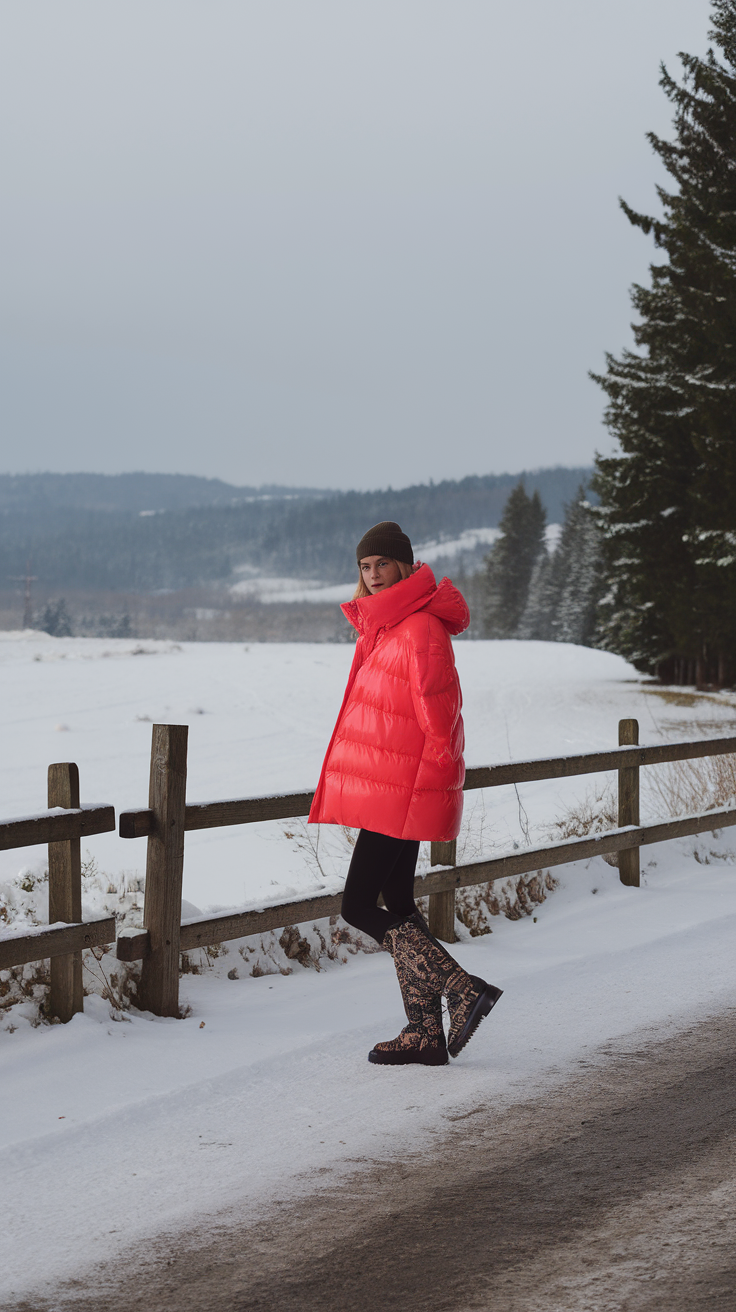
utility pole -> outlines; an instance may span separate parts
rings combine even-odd
[[[31,560],[29,557],[26,567],[26,572],[24,576],[9,576],[12,581],[22,582],[24,585],[24,606],[22,626],[24,630],[30,629],[32,625],[31,594],[31,586],[34,581],[38,581],[36,576],[31,575]]]

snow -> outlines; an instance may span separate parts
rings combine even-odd
[[[0,941],[4,942],[15,938],[46,933],[51,930],[67,928],[67,922],[63,921],[47,922],[40,924],[29,924],[19,921],[3,928],[0,934]]]
[[[350,599],[355,591],[357,578],[349,582],[326,586],[315,580],[308,580],[293,578],[259,576],[242,580],[231,587],[230,592],[236,596],[248,597],[266,604],[303,602],[318,603],[341,603]]]
[[[415,558],[431,565],[436,560],[454,556],[472,550],[481,544],[490,548],[497,540],[502,533],[499,527],[485,527],[465,530],[457,538],[448,540],[434,539],[416,546],[414,552]]]
[[[434,560],[445,560],[446,556],[459,556],[480,546],[491,548],[501,537],[501,529],[466,529],[456,538],[449,538],[446,542],[440,537],[428,542],[422,542],[415,550],[416,560],[423,560],[428,565],[433,564]],[[543,533],[547,546],[547,551],[555,551],[563,528],[562,523],[549,523]]]
[[[458,943],[458,960],[506,991],[470,1046],[448,1069],[379,1069],[365,1060],[373,1041],[393,1036],[404,1023],[392,965],[386,953],[350,955],[291,973],[228,979],[229,961],[244,962],[233,948],[214,971],[182,977],[182,1001],[192,1009],[185,1021],[160,1020],[133,1011],[114,1021],[109,1004],[93,995],[70,1025],[33,1027],[33,1003],[13,1007],[14,1032],[0,1027],[1,1163],[8,1198],[0,1302],[39,1290],[63,1305],[58,1283],[117,1255],[128,1263],[146,1236],[193,1223],[203,1234],[215,1216],[252,1217],[269,1202],[323,1188],[361,1165],[424,1149],[466,1111],[500,1107],[544,1089],[627,1035],[658,1036],[736,1001],[734,832],[728,830],[643,850],[643,888],[625,888],[602,859],[554,869],[561,886],[530,916],[514,922],[494,916],[491,934]],[[349,645],[216,645],[40,638],[26,635],[1,638],[3,756],[0,769],[4,817],[44,808],[46,765],[61,753],[54,725],[65,722],[64,754],[79,763],[83,797],[132,808],[146,804],[151,721],[189,722],[189,799],[302,790],[314,785],[353,653]],[[469,764],[614,747],[619,717],[639,717],[642,741],[718,735],[735,729],[735,698],[652,688],[618,657],[562,644],[459,641],[455,649],[464,690]],[[187,835],[184,914],[236,903],[251,905],[338,887],[345,860],[336,847],[321,873],[298,840],[284,838],[285,822]],[[469,795],[465,860],[525,843],[525,827],[534,842],[571,801],[602,780],[571,779]],[[143,875],[146,842],[103,835],[84,841],[105,873]],[[42,865],[42,850],[1,853],[0,884]]]
[[[501,529],[496,526],[464,530],[457,538],[445,540],[435,539],[419,545],[415,549],[415,558],[429,564],[437,560],[460,555],[473,550],[482,545],[490,549],[501,535]],[[546,546],[549,551],[555,551],[562,528],[562,524],[554,523],[546,526],[545,533]]]
[[[563,525],[559,523],[553,523],[547,525],[545,529],[545,543],[548,551],[551,553],[557,549],[562,531]]]

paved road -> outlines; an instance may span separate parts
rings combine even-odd
[[[127,1266],[98,1272],[93,1283],[58,1291],[53,1300],[19,1304],[17,1312],[95,1308],[95,1312],[317,1312],[491,1312],[736,1312],[736,1012],[735,1008],[666,1041],[639,1047],[610,1044],[578,1075],[544,1095],[495,1114],[492,1106],[480,1106],[456,1120],[448,1136],[427,1155],[398,1164],[369,1166],[328,1194],[282,1205],[256,1226],[223,1228],[205,1242],[190,1235],[153,1247],[136,1273]]]

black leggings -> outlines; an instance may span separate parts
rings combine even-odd
[[[342,901],[341,914],[350,925],[368,934],[381,943],[387,930],[402,922],[417,909],[412,891],[419,848],[419,841],[398,839],[362,829],[357,838],[347,877]],[[386,909],[377,906],[378,894],[382,894]]]

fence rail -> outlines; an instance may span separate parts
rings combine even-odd
[[[308,815],[314,795],[313,791],[217,801],[185,805],[184,820],[184,831],[190,831],[298,817]],[[155,813],[151,808],[121,811],[119,822],[119,833],[124,839],[147,837],[155,830]]]
[[[116,923],[113,917],[52,927],[40,926],[29,931],[23,935],[0,939],[0,970],[48,958],[55,959],[78,953],[87,948],[112,944],[116,938]]]
[[[555,779],[731,753],[736,752],[736,738],[729,737],[703,741],[627,747],[556,758],[538,758],[467,769],[464,786],[465,791],[536,781]],[[185,804],[184,829],[188,831],[301,817],[309,813],[314,790]],[[127,839],[147,837],[154,831],[154,812],[149,808],[121,811],[119,818],[119,835]]]
[[[715,739],[650,745],[623,746],[598,752],[551,758],[537,758],[483,767],[470,768],[466,773],[465,789],[474,789],[518,783],[569,777],[719,755],[736,753],[736,736]],[[638,725],[635,720],[621,720],[620,725]]]
[[[112,832],[116,829],[115,810],[112,805],[91,805],[87,804],[61,813],[57,810],[50,809],[32,816],[0,821],[0,851],[55,842],[72,840],[105,832]]]

